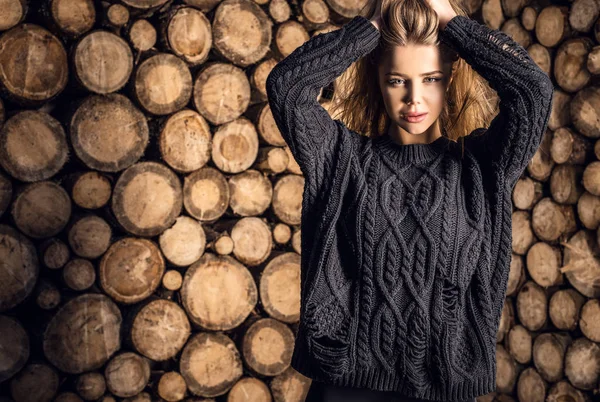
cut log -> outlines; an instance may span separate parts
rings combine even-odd
[[[502,345],[498,344],[496,346],[497,374],[496,387],[499,393],[511,394],[515,388],[518,376],[518,368],[515,361],[505,349]]]
[[[600,224],[600,197],[585,191],[581,196],[578,201],[577,208],[578,216],[583,228],[593,230],[598,228]]]
[[[576,94],[570,103],[570,114],[572,118],[572,122],[578,132],[589,138],[596,139],[600,138],[600,126],[596,123],[600,117],[600,88],[591,86],[583,89]]]
[[[159,380],[157,390],[158,394],[163,400],[171,402],[180,401],[187,395],[187,388],[185,380],[182,375],[175,371],[171,371],[163,374]]]
[[[244,333],[242,344],[242,356],[247,366],[254,372],[261,375],[272,376],[280,374],[288,368],[290,364],[294,345],[294,335],[291,329],[283,323],[271,318],[263,318],[258,320],[249,326]]]
[[[204,12],[206,13],[212,10],[215,6],[219,4],[221,2],[218,0],[183,0],[184,3],[199,9]]]
[[[585,189],[592,194],[596,196],[600,196],[600,161],[594,161],[587,165],[583,174],[582,183]]]
[[[590,398],[581,391],[572,386],[567,380],[562,380],[551,387],[548,393],[547,400],[550,401],[564,401],[566,400],[576,402],[589,402]]]
[[[162,126],[160,132],[159,143],[161,156],[170,167],[179,172],[188,173],[199,169],[206,165],[211,158],[212,140],[212,134],[209,126],[205,119],[199,114],[193,110],[185,109],[170,116]]]
[[[0,36],[0,89],[4,90],[6,97],[12,101],[26,106],[31,105],[38,105],[55,97],[65,89],[68,79],[68,63],[66,50],[60,40],[43,27],[33,24],[26,23],[15,27]],[[27,68],[23,68],[22,60],[28,60]]]
[[[150,366],[148,360],[144,357],[132,352],[123,352],[113,357],[106,366],[104,373],[108,390],[113,394],[120,397],[130,397],[139,394],[146,386],[150,377]]]
[[[36,288],[36,296],[35,300],[38,307],[44,310],[52,310],[56,308],[62,301],[62,297],[60,292],[56,286],[51,282],[44,278],[39,281],[39,282]]]
[[[130,100],[121,94],[109,94],[104,96],[92,95],[85,99],[74,114],[70,123],[70,135],[74,150],[77,156],[90,168],[107,172],[116,172],[124,169],[137,162],[144,152],[149,140],[149,130],[146,118],[142,112],[134,106]]]
[[[119,303],[130,304],[136,303],[149,297],[159,286],[166,267],[163,258],[158,247],[150,240],[138,238],[124,238],[112,244],[101,260],[99,268],[100,283],[105,292],[113,299]]]
[[[274,187],[272,207],[274,213],[280,221],[289,225],[300,225],[301,221],[301,215],[304,186],[304,177],[296,175],[285,175],[278,179]]]
[[[554,76],[558,85],[565,91],[573,93],[582,90],[590,81],[591,75],[586,66],[587,62],[588,56],[593,46],[593,41],[586,37],[577,37],[562,42],[556,52],[554,63]]]
[[[542,333],[535,338],[533,350],[533,361],[538,372],[546,381],[555,382],[561,379],[564,374],[564,358],[568,347],[573,339],[566,333]]]
[[[154,236],[160,234],[174,223],[182,208],[182,190],[180,181],[173,171],[164,165],[154,162],[140,162],[124,171],[115,185],[112,201],[112,209],[120,225],[130,233],[140,236]]]
[[[260,280],[260,298],[263,307],[269,316],[280,321],[287,323],[291,323],[298,322],[300,318],[300,256],[296,253],[290,252],[286,252],[272,259],[266,266],[262,272]]]
[[[152,402],[152,400],[151,395],[147,392],[142,392],[137,395],[129,398],[125,398],[122,402]]]
[[[181,350],[187,341],[191,333],[191,325],[183,309],[176,303],[166,300],[157,299],[145,304],[136,315],[132,323],[131,336],[132,343],[135,349],[143,355],[155,361],[163,361],[175,357]]]
[[[274,67],[278,61],[271,57],[264,60],[260,62],[253,68],[253,72],[250,78],[251,84],[258,92],[259,99],[264,101],[268,100],[266,89],[266,80],[269,74]],[[267,102],[263,107],[263,109],[269,109]]]
[[[553,96],[552,106],[551,113],[548,123],[548,127],[552,130],[556,130],[562,127],[569,125],[571,122],[571,115],[570,111],[571,95],[563,91],[559,88],[555,88]]]
[[[204,63],[208,58],[213,42],[211,26],[211,22],[202,11],[191,7],[183,6],[172,6],[163,18],[161,33],[162,42],[171,52],[186,61],[189,65],[194,66]],[[235,27],[239,27],[238,23]]]
[[[531,333],[526,328],[521,325],[516,325],[509,331],[505,346],[510,355],[520,364],[526,364],[530,362],[532,357],[532,347],[533,345]]]
[[[593,153],[592,145],[585,138],[569,128],[561,127],[554,131],[552,142],[551,154],[552,158],[556,163],[560,164],[583,165]]]
[[[108,223],[103,219],[94,215],[89,215],[80,218],[70,225],[68,232],[68,240],[72,250],[77,255],[84,258],[94,259],[101,256],[109,247],[112,235],[112,230]]]
[[[183,278],[180,272],[175,270],[168,270],[164,275],[162,281],[163,287],[168,290],[173,291],[178,291],[181,287],[183,282]]]
[[[118,36],[108,31],[98,30],[87,35],[80,40],[75,47],[73,57],[76,77],[81,85],[89,91],[99,94],[106,94],[118,91],[126,84],[133,70],[133,55],[127,42]]]
[[[59,385],[59,375],[57,371],[49,365],[42,363],[30,363],[13,378],[10,383],[10,392],[13,399],[17,401],[29,402],[46,401],[51,401],[58,391]]]
[[[205,250],[206,244],[206,236],[201,224],[196,220],[186,216],[179,216],[173,226],[162,233],[159,238],[159,243],[162,251],[166,259],[177,266],[188,266],[195,262],[201,257]]]
[[[106,382],[104,377],[101,373],[97,372],[89,372],[81,375],[77,378],[75,386],[78,394],[84,399],[90,401],[99,399],[106,391]]]
[[[583,306],[585,299],[581,294],[574,289],[564,289],[558,291],[552,295],[549,304],[549,315],[552,322],[558,329],[571,331],[576,329],[579,321],[581,307]]]
[[[580,230],[566,242],[560,243],[565,247],[564,251],[563,264],[561,272],[565,273],[569,283],[583,295],[592,298],[600,297],[600,262],[597,256],[600,255],[600,247],[593,235],[588,230]]]
[[[256,119],[256,126],[260,135],[261,139],[268,144],[279,147],[284,147],[287,145],[281,134],[280,130],[274,120],[273,115],[271,109],[267,103],[257,115]]]
[[[543,187],[541,183],[528,177],[523,178],[518,180],[513,190],[512,198],[514,207],[521,210],[531,210],[543,196]]]
[[[158,53],[144,60],[137,68],[134,79],[134,95],[144,110],[155,115],[164,115],[171,114],[184,108],[187,104],[191,97],[192,91],[192,77],[189,69],[185,62],[173,54],[163,53]]]
[[[261,219],[257,217],[246,217],[237,221],[231,230],[231,235],[234,245],[233,253],[237,260],[248,266],[256,266],[267,260],[272,250],[272,234],[268,225]]]
[[[125,25],[129,22],[130,16],[129,10],[124,6],[120,4],[113,4],[108,7],[106,14],[108,23],[116,27],[121,27]]]
[[[221,125],[233,121],[242,115],[248,107],[251,97],[251,89],[249,81],[246,75],[242,69],[230,64],[218,62],[209,65],[200,72],[194,82],[193,97],[194,106],[199,113],[210,122],[215,125]]]
[[[76,394],[72,392],[60,392],[54,400],[56,402],[83,402],[83,399],[82,399]]]
[[[599,318],[600,310],[600,300],[596,299],[589,299],[583,306],[581,310],[581,318],[580,316],[579,326],[584,336],[590,340],[594,342],[600,342],[600,322]]]
[[[188,214],[202,222],[215,221],[225,213],[229,204],[230,192],[228,183],[223,174],[216,169],[211,167],[204,167],[185,177],[183,189],[183,203]]]
[[[484,0],[481,7],[482,21],[488,26],[493,29],[499,29],[505,20],[502,8],[501,0]]]
[[[527,47],[528,54],[534,61],[548,76],[552,77],[552,66],[553,60],[549,50],[545,47],[538,43],[534,43]]]
[[[53,182],[47,181],[41,181],[29,184],[22,189],[16,197],[12,205],[11,214],[18,228],[27,235],[34,238],[45,238],[55,236],[65,228],[71,216],[71,201],[66,191],[61,187]]]
[[[569,346],[565,356],[565,375],[571,384],[577,388],[583,390],[592,390],[596,388],[600,375],[600,346],[593,342],[585,338],[580,338],[573,341]]]
[[[27,0],[0,0],[0,9],[4,11],[0,15],[0,31],[8,30],[13,27],[21,23],[26,16],[28,8]]]
[[[0,332],[0,346],[2,366],[0,368],[0,383],[5,381],[20,371],[24,367],[30,356],[30,342],[28,333],[19,321],[11,316],[0,315],[0,328],[3,328]]]
[[[289,163],[289,157],[283,148],[279,147],[261,147],[259,150],[254,166],[256,169],[265,173],[276,174],[284,172]]]
[[[170,0],[122,0],[122,2],[129,6],[133,8],[145,10],[159,7],[163,5],[169,1]]]
[[[273,396],[273,400],[277,402],[293,402],[304,401],[308,393],[312,380],[299,373],[291,367],[272,379],[270,385]]]
[[[546,288],[552,286],[557,286],[563,284],[563,276],[560,270],[562,262],[562,257],[560,249],[554,247],[544,242],[537,242],[528,251],[526,259],[526,263],[531,279],[540,286]]]
[[[262,173],[253,169],[249,169],[230,178],[228,183],[230,188],[230,206],[233,213],[239,216],[257,216],[262,214],[270,207],[273,194],[273,188],[270,180]]]
[[[535,34],[538,41],[543,45],[549,48],[555,47],[570,35],[570,29],[568,21],[568,7],[564,6],[550,5],[541,10],[536,21]]]
[[[515,325],[515,315],[513,303],[512,298],[505,298],[502,310],[498,329],[497,334],[496,342],[499,343],[503,341],[511,328]]]
[[[228,173],[239,173],[244,171],[250,167],[256,159],[258,152],[258,136],[254,126],[247,118],[241,117],[230,122],[222,124],[215,132],[212,143],[212,160],[217,167],[222,171]]]
[[[28,238],[9,226],[0,224],[0,262],[0,277],[3,278],[0,282],[0,312],[4,312],[18,305],[30,295],[37,281],[39,273],[39,264],[36,250],[33,244]]]
[[[186,271],[181,292],[182,303],[191,321],[202,328],[213,331],[220,331],[232,329],[241,324],[253,310],[258,300],[258,293],[256,284],[248,268],[229,256],[218,256],[211,253],[205,253],[200,260],[190,266]]]
[[[54,25],[59,28],[62,34],[68,38],[74,38],[92,29],[96,21],[96,10],[93,0],[48,0],[48,13]]]
[[[214,48],[219,54],[238,66],[245,67],[255,63],[262,59],[268,52],[272,34],[272,22],[260,6],[254,2],[250,2],[242,0],[224,0],[216,7],[212,24]]]
[[[121,348],[120,331],[122,318],[118,308],[107,296],[100,294],[84,294],[69,301],[54,315],[47,328],[44,335],[43,348],[45,356],[54,366],[67,373],[78,374],[102,367],[115,352]]]
[[[46,113],[38,111],[22,111],[7,120],[0,132],[0,165],[13,177],[21,181],[30,182],[48,179],[56,174],[63,166],[67,160],[68,150],[65,131],[60,123],[54,118]]]
[[[544,402],[548,386],[546,382],[533,367],[528,367],[523,371],[519,377],[517,387],[518,401]]]
[[[272,397],[269,388],[264,382],[257,378],[251,377],[245,377],[236,382],[235,384],[228,393],[228,402],[242,402],[246,401],[263,402],[272,402]]]
[[[600,15],[600,4],[593,0],[574,0],[569,10],[569,23],[570,27],[579,32],[589,32]]]
[[[543,289],[533,281],[528,281],[521,289],[517,297],[517,311],[519,319],[522,325],[531,331],[537,331],[542,329],[546,326],[547,320],[547,296]]]
[[[233,245],[234,247],[233,241],[230,236],[221,236],[215,241],[213,245],[213,249],[217,254],[222,255],[228,255],[232,253],[233,251]]]
[[[95,283],[96,277],[96,272],[93,264],[88,260],[80,258],[75,258],[66,264],[63,270],[63,280],[68,287],[76,291],[82,291],[88,289]]]
[[[45,266],[51,269],[60,269],[69,261],[70,255],[70,251],[68,246],[64,242],[57,238],[50,238],[42,243],[39,248],[42,257],[41,260]]]
[[[106,205],[110,199],[112,193],[111,182],[107,177],[98,172],[90,171],[79,175],[73,180],[71,191],[71,195],[74,203],[80,207],[86,209],[97,209]]]
[[[531,226],[535,235],[542,240],[551,242],[557,240],[562,234],[567,232],[567,219],[562,208],[549,197],[545,197],[537,203],[532,212],[531,217]]]
[[[205,397],[214,397],[225,394],[243,375],[243,364],[238,351],[233,341],[226,334],[202,332],[195,335],[186,345],[180,357],[180,373],[184,378],[188,388],[192,394]],[[203,374],[210,372],[210,376]]]
[[[322,0],[307,0],[302,3],[302,13],[308,26],[312,28],[316,28],[328,22],[329,20],[330,13],[326,3]],[[276,22],[282,22],[288,20],[289,18],[290,9],[284,6],[288,3],[284,1],[277,2],[276,0],[275,5],[271,1],[270,12]],[[276,7],[276,11],[272,9]],[[276,18],[277,15],[280,18]]]
[[[275,43],[276,49],[282,59],[290,55],[295,50],[309,40],[311,37],[304,26],[298,22],[293,20],[290,20],[278,25],[277,28],[275,38]]]
[[[147,20],[141,19],[137,20],[131,24],[128,35],[130,41],[135,49],[141,52],[144,52],[151,49],[156,44],[157,38],[157,33],[155,28]]]

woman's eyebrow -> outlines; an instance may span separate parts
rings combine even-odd
[[[421,76],[430,75],[436,73],[442,73],[444,72],[440,70],[437,70],[429,72],[421,74],[419,75]],[[392,75],[405,76],[404,74],[396,72],[389,72],[384,75]]]

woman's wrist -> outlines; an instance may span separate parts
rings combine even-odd
[[[439,29],[441,30],[445,29],[446,26],[449,21],[457,15],[454,11],[452,11],[442,15],[438,15],[439,25]]]
[[[380,29],[379,20],[379,18],[371,18],[370,21],[378,30]]]

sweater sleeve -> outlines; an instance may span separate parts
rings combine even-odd
[[[525,49],[504,32],[490,28],[468,17],[460,15],[452,18],[440,32],[440,40],[455,49],[464,60],[478,73],[484,78],[497,93],[500,100],[499,111],[487,129],[479,128],[465,138],[465,146],[471,149],[476,158],[489,164],[493,170],[499,173],[499,177],[504,183],[512,186],[521,175],[536,152],[546,129],[551,110],[553,87],[551,79],[531,58]]]
[[[295,159],[306,176],[318,175],[326,166],[332,167],[332,161],[344,136],[360,137],[358,133],[348,129],[340,120],[333,120],[317,99],[320,90],[344,72],[354,61],[367,54],[377,46],[380,34],[378,29],[364,16],[357,16],[337,30],[315,35],[282,60],[278,62],[267,77],[266,85],[268,100],[275,122]]]

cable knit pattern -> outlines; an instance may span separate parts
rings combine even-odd
[[[380,33],[365,17],[357,16],[339,29],[314,36],[276,65],[267,78],[268,100],[275,121],[305,177],[302,206],[301,313],[291,365],[302,374],[328,384],[397,392],[410,397],[442,401],[461,401],[494,391],[496,378],[495,342],[510,266],[512,235],[512,188],[538,148],[547,126],[553,97],[553,82],[532,60],[524,49],[502,31],[491,29],[465,16],[455,16],[439,34],[439,39],[456,50],[496,90],[500,98],[500,111],[488,128],[479,128],[465,138],[464,156],[460,144],[441,137],[428,144],[397,144],[387,135],[372,139],[348,129],[340,120],[333,120],[317,99],[320,90],[379,44]]]

